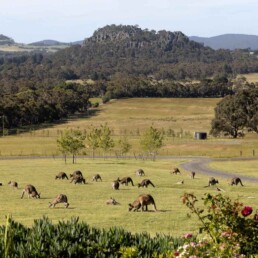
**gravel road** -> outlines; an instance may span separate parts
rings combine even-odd
[[[220,170],[216,170],[209,167],[209,163],[213,161],[226,161],[245,160],[258,160],[258,158],[242,158],[222,159],[213,159],[202,157],[194,157],[188,162],[182,164],[179,166],[185,170],[191,171],[195,171],[196,173],[200,173],[211,176],[215,177],[232,178],[235,176],[233,172],[231,173],[225,172]],[[258,183],[258,178],[241,175],[240,178],[244,181],[250,181],[256,183]]]

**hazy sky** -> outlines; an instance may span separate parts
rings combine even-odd
[[[136,25],[143,29],[153,29],[157,31],[165,29],[171,31],[181,31],[188,36],[204,36],[206,37],[219,35],[227,33],[236,33],[258,35],[258,0],[125,0],[16,0],[0,0],[0,33],[13,38],[16,42],[25,43],[29,43],[45,39],[52,39],[65,42],[71,42],[83,39],[92,35],[95,30],[109,24]]]

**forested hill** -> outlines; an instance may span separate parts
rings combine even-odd
[[[0,58],[0,86],[3,92],[16,92],[25,87],[28,88],[51,87],[62,81],[69,79],[80,79],[109,80],[115,76],[119,76],[152,78],[157,80],[166,79],[201,79],[218,75],[229,76],[241,73],[258,72],[258,61],[256,56],[250,56],[248,52],[221,50],[216,51],[191,40],[181,32],[143,30],[136,26],[109,25],[95,31],[91,38],[85,39],[83,45],[72,46],[51,55],[39,54],[24,55],[10,58]]]

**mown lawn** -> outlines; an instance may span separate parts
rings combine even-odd
[[[172,168],[178,166],[186,160],[165,159],[156,161],[128,159],[77,159],[77,164],[71,164],[70,158],[66,165],[62,159],[31,159],[24,159],[0,160],[1,166],[1,173],[0,182],[4,183],[0,188],[0,200],[1,204],[0,211],[0,224],[4,224],[6,215],[11,214],[14,219],[26,225],[31,225],[34,219],[40,218],[45,215],[55,222],[59,220],[67,220],[73,216],[77,216],[91,225],[99,228],[122,227],[132,232],[147,232],[153,235],[157,233],[170,234],[174,236],[179,236],[187,232],[198,232],[198,223],[195,217],[187,217],[188,209],[181,203],[181,196],[186,192],[195,193],[200,199],[207,192],[217,195],[216,187],[204,188],[208,181],[208,177],[197,173],[195,180],[190,178],[190,171],[181,171],[182,175],[173,175],[169,173]],[[222,193],[233,198],[238,198],[246,204],[257,208],[257,202],[256,198],[258,189],[256,184],[249,183],[244,187],[230,187],[225,179],[219,177],[219,187],[224,189]],[[140,193],[150,193],[156,201],[158,212],[153,212],[153,207],[149,207],[150,212],[128,212],[128,203],[133,202]],[[119,191],[113,190],[111,186],[113,180],[129,175],[136,185],[144,178],[149,178],[156,187],[149,186],[146,190],[135,186],[121,186]],[[55,180],[55,176],[58,172],[63,171],[69,174],[78,169],[81,170],[88,184],[76,185],[66,180]],[[22,200],[21,197],[22,190],[26,184],[33,184],[41,194],[41,199],[28,199],[26,195]],[[67,194],[70,205],[66,210],[62,204],[58,205],[54,208],[48,208],[48,203],[59,193]],[[113,197],[122,205],[112,206],[104,204],[109,197]],[[19,189],[12,189],[6,184],[11,180],[18,181]],[[146,177],[135,176],[135,170],[139,168],[145,169]],[[92,176],[98,172],[102,177],[103,182],[92,182]],[[249,169],[243,168],[243,174]],[[176,184],[183,180],[185,184]]]

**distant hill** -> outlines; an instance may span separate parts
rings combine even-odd
[[[15,43],[13,39],[2,34],[0,34],[0,45],[11,45]]]
[[[231,50],[240,49],[245,49],[258,50],[258,36],[254,35],[234,34],[223,34],[225,35],[221,35],[212,37],[206,37],[190,36],[189,39],[199,43],[203,44],[216,50],[221,49],[227,49]]]
[[[67,80],[86,80],[91,79],[95,81],[107,81],[114,80],[106,86],[110,91],[119,86],[122,78],[146,78],[158,81],[171,80],[200,80],[219,76],[226,77],[238,74],[258,72],[258,60],[256,55],[250,55],[247,51],[237,50],[233,51],[225,50],[216,50],[191,40],[184,34],[179,31],[174,32],[163,30],[158,31],[138,28],[138,26],[126,25],[108,25],[96,30],[91,37],[85,39],[82,45],[79,44],[67,46],[57,51],[58,47],[50,46],[55,52],[48,54],[50,51],[49,47],[45,47],[47,50],[39,52],[32,52],[19,58],[5,59],[0,60],[0,87],[6,91],[23,86],[25,82],[32,87],[50,87]],[[135,90],[138,91],[141,86],[134,82]],[[1,69],[1,65],[5,66],[8,63],[8,69]],[[42,47],[31,46],[32,50],[36,48],[41,49]],[[97,86],[102,90],[104,85],[100,84]],[[169,91],[169,83],[167,86]],[[113,81],[117,78],[116,82]]]
[[[40,46],[54,46],[65,45],[69,45],[69,43],[65,43],[54,40],[51,40],[47,39],[49,40],[44,40],[36,42],[34,42],[27,45]]]

